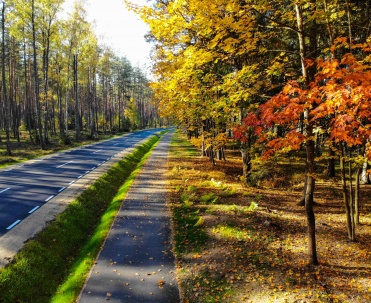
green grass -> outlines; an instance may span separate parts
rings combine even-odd
[[[183,140],[178,136],[173,136],[173,137],[170,144],[171,152],[171,156],[177,158],[177,157],[181,158],[192,157],[199,155],[198,151],[190,142]]]
[[[207,193],[209,194],[205,194],[200,197],[200,200],[201,204],[213,204],[220,198],[213,193]]]
[[[205,228],[200,224],[200,219],[199,210],[192,204],[199,199],[198,198],[195,192],[197,187],[190,186],[192,187],[187,187],[188,191],[181,194],[180,201],[172,205],[173,222],[175,226],[174,233],[175,246],[174,249],[179,258],[184,254],[191,252],[199,252],[208,238]],[[170,145],[171,147],[171,157],[178,157],[182,158],[193,157],[197,155],[197,150],[188,142],[182,140],[179,136],[174,135]],[[179,170],[173,169],[172,174],[178,174]],[[179,188],[178,191],[183,191],[183,188]]]
[[[182,254],[199,252],[205,243],[208,238],[208,236],[202,224],[198,224],[201,217],[200,217],[197,209],[191,206],[186,207],[178,206],[174,205],[172,209],[173,215],[173,221],[176,225],[174,237],[175,243],[175,251],[180,258]]]
[[[110,170],[96,181],[90,188],[85,191],[61,214],[45,229],[29,242],[25,246],[16,256],[14,261],[5,268],[0,271],[0,301],[5,303],[22,302],[42,303],[51,302],[73,302],[78,294],[112,223],[113,219],[119,208],[121,202],[140,167],[153,146],[158,142],[159,138],[154,136],[121,161],[113,166]]]

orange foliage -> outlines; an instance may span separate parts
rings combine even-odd
[[[357,60],[352,54],[345,54],[341,60],[333,59],[320,59],[316,60],[318,71],[314,79],[309,85],[307,89],[303,89],[298,81],[289,81],[284,87],[281,92],[273,97],[258,108],[257,112],[249,114],[243,121],[243,125],[239,127],[235,137],[241,141],[245,140],[243,136],[245,130],[250,127],[258,138],[258,142],[264,142],[266,150],[265,155],[270,155],[276,151],[286,148],[293,149],[298,149],[302,143],[306,140],[306,136],[300,130],[301,123],[322,128],[321,121],[326,118],[328,122],[328,128],[324,130],[335,143],[343,142],[350,146],[364,144],[371,136],[371,73],[370,66]],[[304,111],[308,111],[308,120],[303,120],[302,115]],[[278,133],[275,128],[282,127],[282,133]],[[308,64],[314,64],[311,60]]]

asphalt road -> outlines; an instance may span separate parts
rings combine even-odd
[[[53,154],[49,156],[26,162],[0,170],[0,238],[33,213],[38,211],[40,207],[52,200],[78,180],[85,178],[92,172],[107,161],[124,150],[132,146],[162,129],[151,129],[132,133],[128,135],[67,151]]]

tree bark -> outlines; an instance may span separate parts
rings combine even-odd
[[[50,49],[51,25],[52,21],[51,16],[48,22],[48,28],[46,29],[46,33],[43,33],[44,40],[43,42],[44,46],[43,53],[42,57],[43,57],[43,75],[44,105],[44,142],[49,145],[48,128],[49,130],[48,123],[50,120],[49,106],[48,101],[48,96],[49,84],[48,86],[49,78],[49,57]]]
[[[40,91],[40,86],[38,72],[37,55],[36,36],[36,32],[35,9],[34,0],[31,1],[31,6],[32,11],[31,13],[32,31],[32,35],[33,57],[34,61],[33,64],[34,82],[35,86],[34,90],[37,113],[37,117],[38,133],[41,149],[45,149],[45,145],[43,135],[42,122],[41,117],[40,94],[39,89]]]
[[[5,58],[6,60],[5,51],[5,2],[3,2],[2,11],[2,79],[3,85],[2,90],[2,94],[4,106],[4,126],[6,134],[6,145],[7,155],[11,157],[12,154],[10,146],[10,128],[9,124],[10,120],[10,113],[9,108],[10,106],[8,101],[7,88],[6,81]]]
[[[26,110],[26,114],[27,128],[29,133],[29,137],[32,144],[35,144],[34,139],[33,141],[32,128],[31,109],[31,103],[29,91],[29,87],[28,82],[29,84],[28,74],[27,69],[28,71],[28,63],[26,53],[26,43],[24,43],[23,46],[23,53],[24,71],[25,91],[25,98],[26,98],[25,102],[26,102],[25,106]]]
[[[240,149],[242,158],[243,166],[243,176],[245,180],[247,180],[249,173],[250,175],[251,167],[251,162],[250,151],[250,147],[248,143],[243,143]]]
[[[74,85],[74,89],[75,109],[75,140],[78,141],[79,141],[80,133],[80,117],[79,108],[78,89],[78,56],[76,53],[73,58],[73,67]]]
[[[355,238],[355,235],[353,223],[353,219],[351,215],[351,211],[350,206],[347,185],[345,170],[345,163],[344,148],[342,144],[340,147],[340,161],[341,175],[342,183],[343,201],[345,209],[348,235],[348,237],[352,242]]]
[[[307,219],[308,225],[307,229],[308,237],[308,252],[310,260],[310,264],[315,265],[319,264],[317,256],[316,241],[316,230],[315,217],[313,207],[313,197],[315,186],[315,150],[315,145],[313,140],[308,140],[306,144],[307,162],[307,181],[305,197],[305,208]],[[312,135],[313,133],[311,128],[307,127],[307,131],[308,135]]]
[[[355,185],[354,200],[354,221],[356,225],[359,225],[360,223],[360,198],[359,200],[360,193],[360,181],[361,167],[358,167],[356,173]]]

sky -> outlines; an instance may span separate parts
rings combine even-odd
[[[145,70],[148,70],[150,63],[149,55],[151,47],[149,43],[145,42],[144,36],[148,31],[148,26],[133,12],[128,10],[122,0],[86,0],[85,6],[87,13],[87,21],[94,24],[95,32],[100,42],[112,47],[116,54],[120,56],[124,56],[130,61],[133,66],[138,66]],[[74,0],[65,0],[64,8],[66,12],[71,11],[72,13]],[[146,5],[146,0],[130,0],[133,4]]]

